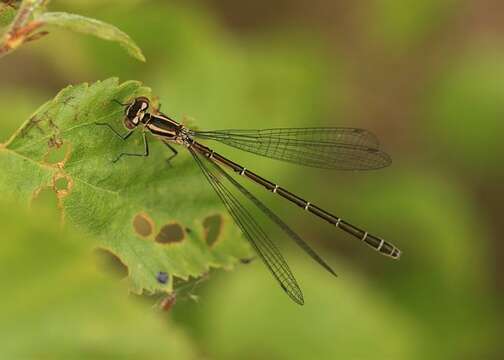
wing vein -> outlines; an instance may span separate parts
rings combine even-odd
[[[217,174],[207,166],[207,159],[202,160],[194,150],[190,148],[189,150],[208,181],[244,235],[283,289],[289,296],[293,300],[300,305],[304,304],[303,294],[298,284],[289,267],[281,254],[265,232],[242,204],[238,200],[233,194],[220,180]],[[217,163],[211,162],[209,163],[220,173],[219,169],[223,171]]]
[[[373,134],[363,129],[332,127],[333,128],[288,128],[253,130],[242,130],[192,131],[192,135],[199,138],[217,141],[235,148],[262,156],[288,162],[319,168],[347,170],[368,170],[382,168],[388,166],[391,162],[390,156],[379,148],[379,142]]]

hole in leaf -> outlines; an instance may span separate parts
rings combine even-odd
[[[212,215],[205,218],[203,222],[203,225],[205,233],[205,238],[207,243],[210,247],[214,245],[218,240],[222,229],[222,222],[223,224],[222,216],[218,214]]]
[[[73,181],[71,177],[65,174],[61,173],[57,173],[53,176],[52,183],[52,188],[55,193],[60,200],[69,195],[73,188]],[[62,206],[61,202],[59,206]]]
[[[146,214],[140,213],[138,214],[137,214],[133,220],[133,227],[136,233],[143,237],[146,237],[150,236],[153,232],[154,226],[153,222]]]
[[[156,277],[157,281],[161,284],[167,284],[169,280],[169,277],[168,273],[164,272],[158,272],[157,276]]]
[[[54,184],[56,191],[68,190],[69,181],[68,180],[66,177],[61,177],[57,179],[56,180]]]
[[[181,242],[185,238],[185,234],[183,229],[177,222],[172,224],[168,224],[163,226],[159,232],[156,237],[156,242],[164,244],[171,243]]]
[[[113,278],[121,279],[125,278],[128,274],[128,269],[126,265],[122,263],[118,256],[117,256],[108,250],[100,248],[95,249],[94,253],[98,269],[105,273],[110,274]]]

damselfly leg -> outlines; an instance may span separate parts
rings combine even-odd
[[[178,154],[178,152],[172,145],[165,141],[162,142],[172,151],[172,155],[167,159],[166,160],[168,166],[172,167],[171,160],[173,160]]]
[[[149,147],[147,138],[145,132],[142,132],[142,135],[144,147],[144,152],[142,153],[132,153],[124,152],[120,154],[119,155],[113,162],[115,163],[120,160],[123,156],[136,157],[145,157],[149,156]]]
[[[123,134],[121,134],[113,127],[110,124],[106,123],[101,123],[95,122],[95,125],[100,126],[105,126],[109,128],[116,136],[123,140],[127,140],[134,132],[134,130],[130,130]]]
[[[123,156],[144,157],[148,156],[149,154],[149,148],[148,141],[146,135],[146,134],[143,130],[142,135],[144,147],[144,152],[142,153],[132,153],[124,152],[119,154],[112,162],[115,163],[120,160]],[[110,125],[111,124],[105,123],[95,123],[95,125],[101,126],[105,126],[111,130],[114,134],[122,140],[125,141],[133,134],[135,130],[133,129],[128,131],[124,134],[121,134]]]

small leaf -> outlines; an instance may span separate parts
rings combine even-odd
[[[0,29],[8,25],[12,22],[14,18],[16,13],[16,9],[15,9],[11,6],[6,4],[0,3]]]
[[[150,140],[150,157],[125,158],[115,164],[110,161],[123,152],[143,152],[140,130],[125,142],[121,140],[108,128],[94,123],[108,123],[121,133],[127,130],[121,125],[125,107],[115,102],[128,103],[137,96],[149,96],[151,91],[133,80],[119,85],[116,78],[90,85],[84,84],[69,87],[61,91],[55,98],[44,105],[14,134],[6,145],[0,146],[0,192],[26,203],[32,203],[45,189],[55,193],[62,219],[78,226],[83,231],[99,239],[101,247],[118,257],[128,268],[132,292],[171,292],[174,278],[200,277],[212,267],[230,267],[241,258],[250,257],[250,249],[210,188],[189,154],[181,151],[170,167],[166,164],[167,149],[160,141]],[[222,217],[217,239],[208,242],[204,219],[217,214]],[[165,272],[169,279],[165,285],[157,279],[160,272]]]
[[[90,34],[105,40],[118,42],[130,55],[143,62],[146,60],[141,50],[131,38],[125,33],[116,27],[110,24],[94,19],[75,14],[60,12],[47,12],[36,18],[36,20],[49,25],[59,26],[76,32],[80,32],[86,34]]]

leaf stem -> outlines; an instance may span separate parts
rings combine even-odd
[[[37,34],[33,34],[42,24],[41,22],[34,20],[30,20],[35,11],[47,4],[48,0],[23,0],[20,6],[20,8],[15,18],[0,41],[0,57],[4,56],[14,50],[27,41],[34,40],[37,36]]]

